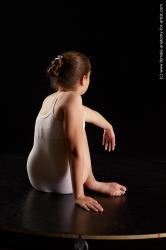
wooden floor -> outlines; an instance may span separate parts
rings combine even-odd
[[[0,157],[0,226],[1,240],[0,245],[4,248],[31,247],[32,242],[41,248],[47,248],[49,244],[56,244],[59,242],[62,246],[67,244],[68,249],[72,249],[77,239],[83,239],[88,242],[90,249],[95,249],[99,246],[103,249],[109,247],[127,247],[124,249],[166,249],[166,211],[166,180],[166,166],[165,162],[160,160],[118,155],[110,156],[104,155],[92,155],[92,161],[94,165],[93,170],[95,175],[98,180],[111,181],[117,181],[127,186],[128,190],[125,196],[121,197],[109,197],[93,193],[90,194],[102,203],[104,211],[101,215],[94,212],[87,212],[75,205],[73,195],[60,195],[53,193],[45,193],[36,191],[31,187],[27,178],[26,167],[26,157],[13,155],[4,155]]]

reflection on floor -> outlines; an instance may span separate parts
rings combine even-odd
[[[148,196],[149,193],[153,193],[155,198],[159,197],[165,200],[166,188],[166,163],[164,159],[157,158],[151,157],[153,158],[112,154],[92,155],[92,162],[94,174],[98,180],[109,181],[115,181],[125,185],[128,189],[128,196],[135,197],[135,202],[139,196]],[[25,166],[26,162],[26,156],[12,155],[2,155],[0,158],[0,173],[1,177],[0,186],[0,196],[1,213],[5,213],[5,211],[13,209],[5,207],[5,198],[10,190],[10,185],[6,185],[6,180],[13,182],[12,179],[17,177],[19,181],[19,185],[14,187],[13,193],[18,193],[18,188],[21,183],[22,188],[26,190],[29,188],[29,183],[27,179]],[[43,237],[25,236],[24,234],[20,239],[20,235],[16,233],[12,233],[10,236],[10,242],[8,241],[9,233],[4,232],[0,232],[1,238],[0,249],[17,249],[19,241],[20,248],[27,249],[32,248],[32,241],[33,243],[33,247],[44,249],[50,248],[54,245],[56,249],[66,247],[66,249],[73,249],[74,239],[59,239]],[[164,237],[163,239],[129,240],[130,241],[122,240],[119,241],[115,240],[88,240],[89,248],[90,250],[95,249],[130,249],[134,250],[143,249],[157,250],[166,249],[166,241]],[[156,198],[153,203],[157,207],[158,202]],[[9,165],[11,166],[10,171],[9,170]],[[161,211],[159,207],[157,211]],[[60,246],[57,248],[57,243]],[[13,203],[14,201],[14,195],[13,197]]]

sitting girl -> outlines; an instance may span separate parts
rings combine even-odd
[[[33,146],[27,160],[27,170],[29,179],[33,187],[37,190],[48,192],[55,192],[63,194],[73,193],[75,198],[75,203],[86,210],[90,210],[98,212],[103,212],[102,206],[93,198],[85,195],[84,190],[84,186],[93,191],[103,193],[112,196],[119,196],[124,195],[126,191],[126,187],[115,182],[100,182],[96,180],[92,172],[91,162],[85,127],[85,122],[91,123],[103,129],[103,139],[102,143],[106,150],[111,151],[115,149],[115,136],[112,125],[99,113],[83,105],[81,96],[87,91],[90,80],[91,66],[89,58],[85,55],[76,51],[67,51],[56,57],[48,68],[48,73],[55,89],[54,93],[46,97],[36,119]]]

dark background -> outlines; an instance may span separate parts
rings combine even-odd
[[[55,1],[54,6],[48,2],[33,5],[22,3],[11,3],[1,6],[1,133],[0,153],[23,154],[28,154],[32,146],[35,117],[45,96],[52,92],[45,72],[49,63],[57,54],[70,49],[78,50],[88,55],[92,64],[91,83],[87,93],[83,97],[84,104],[100,112],[113,124],[117,140],[116,153],[125,154],[135,154],[147,156],[154,156],[165,159],[166,155],[165,141],[166,137],[165,107],[166,101],[164,88],[164,81],[158,79],[159,65],[159,33],[158,29],[159,9],[159,4],[147,6],[142,3],[109,3],[99,2],[90,6],[88,2],[76,3],[59,3]],[[101,143],[102,130],[87,124],[87,131],[91,149],[98,153],[104,153]]]

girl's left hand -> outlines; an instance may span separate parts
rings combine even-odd
[[[113,128],[111,125],[109,129],[104,129],[103,135],[102,144],[105,148],[106,151],[107,149],[110,153],[110,151],[114,151],[115,149],[115,144],[116,146],[115,141],[115,134],[113,130]]]

